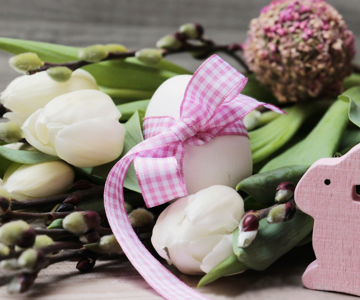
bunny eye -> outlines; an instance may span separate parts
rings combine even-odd
[[[330,179],[325,179],[324,181],[325,185],[330,185],[331,183]]]

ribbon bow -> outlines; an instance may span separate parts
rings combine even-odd
[[[260,102],[252,98],[240,94],[248,79],[215,54],[200,66],[193,76],[186,89],[180,110],[180,119],[176,120],[170,117],[152,117],[144,119],[144,130],[145,140],[129,151],[113,168],[108,176],[104,194],[106,213],[113,232],[125,253],[135,268],[139,271],[146,281],[166,299],[206,299],[181,282],[148,252],[138,238],[128,220],[126,212],[123,191],[125,176],[130,164],[134,161],[136,173],[143,197],[147,206],[151,207],[165,203],[173,199],[187,195],[182,166],[184,154],[184,144],[201,146],[209,142],[217,136],[228,135],[240,135],[247,136],[247,132],[242,120],[244,116],[252,110],[262,105],[279,113],[284,113],[280,109],[272,105]]]

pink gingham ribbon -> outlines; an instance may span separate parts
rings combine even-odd
[[[248,135],[242,119],[250,111],[262,105],[279,113],[284,112],[273,105],[259,102],[240,93],[248,79],[217,56],[213,55],[200,66],[193,76],[187,87],[181,107],[179,121],[169,117],[151,117],[144,120],[144,132],[146,139],[128,152],[113,168],[108,176],[104,194],[106,213],[113,232],[125,253],[133,265],[150,285],[165,298],[170,300],[183,299],[207,299],[183,283],[150,254],[140,241],[131,226],[126,213],[123,191],[125,176],[130,164],[134,161],[138,181],[147,207],[157,206],[176,198],[186,196],[187,192],[183,174],[182,163],[184,155],[184,144],[201,146],[207,143],[217,136],[226,135]]]

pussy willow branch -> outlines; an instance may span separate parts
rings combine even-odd
[[[204,45],[195,45],[185,42],[182,47],[176,50],[164,49],[160,50],[163,57],[170,55],[181,53],[190,52],[209,52],[207,53],[221,52],[225,53],[229,55],[242,65],[246,72],[250,72],[249,68],[242,58],[235,53],[235,51],[240,51],[241,49],[240,45],[236,44],[228,45],[218,45],[209,43],[210,40],[206,40],[208,43]],[[53,63],[45,62],[43,66],[38,69],[28,72],[29,76],[30,75],[43,71],[45,71],[51,67],[62,66],[66,67],[73,71],[82,67],[89,65],[94,64],[93,62],[83,61],[72,61],[74,62],[60,63]],[[131,57],[135,57],[136,51],[127,51],[129,52],[115,53],[109,53],[107,57],[100,61],[101,62],[107,61],[115,59],[121,59]]]
[[[104,187],[95,185],[85,190],[80,190],[68,193],[36,199],[33,199],[25,201],[20,201],[13,199],[11,200],[11,204],[10,206],[12,210],[16,210],[32,208],[47,205],[51,205],[61,203],[66,200],[68,203],[70,199],[77,202],[77,203],[83,200],[90,199],[95,197],[102,196],[104,191]]]

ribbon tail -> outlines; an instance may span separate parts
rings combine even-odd
[[[133,229],[129,221],[126,211],[123,190],[123,186],[126,172],[136,155],[130,155],[122,158],[114,167],[111,171],[107,179],[104,194],[105,208],[109,223],[115,236],[124,252],[132,264],[139,272],[152,288],[154,288],[160,295],[169,300],[179,300],[186,299],[205,300],[206,298],[193,290],[182,282],[168,270],[157,260],[153,257],[140,241]]]

